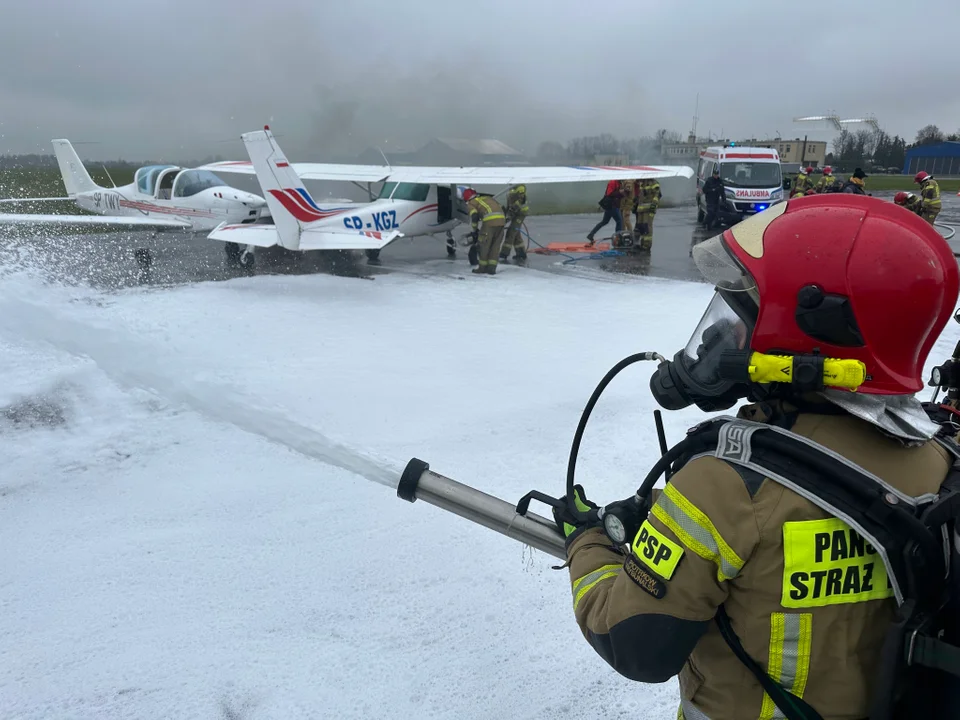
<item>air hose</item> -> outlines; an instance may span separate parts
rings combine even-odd
[[[629,356],[620,361],[607,372],[595,389],[588,401],[581,416],[573,439],[568,462],[566,478],[566,499],[569,511],[575,516],[584,518],[585,514],[577,509],[574,501],[576,464],[583,435],[590,416],[601,395],[608,385],[622,370],[637,362],[655,360],[663,363],[666,359],[657,352],[641,352]]]

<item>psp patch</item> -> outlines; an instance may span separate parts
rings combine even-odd
[[[658,600],[664,598],[667,592],[666,583],[651,573],[632,556],[628,555],[624,563],[624,572],[643,590]]]
[[[784,608],[809,608],[890,598],[894,593],[888,579],[883,559],[872,545],[843,521],[835,518],[821,520],[784,523],[783,528],[784,552],[784,571],[781,603]]]
[[[671,579],[684,552],[682,547],[657,529],[648,521],[644,521],[633,541],[632,548],[638,559],[666,580]]]

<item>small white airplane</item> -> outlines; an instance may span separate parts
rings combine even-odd
[[[224,223],[237,224],[257,222],[266,203],[262,197],[230,187],[209,170],[200,168],[191,169],[170,165],[152,165],[139,168],[131,184],[112,188],[102,187],[93,181],[68,139],[57,139],[52,142],[67,194],[64,198],[31,198],[1,199],[0,203],[27,203],[44,201],[73,200],[80,208],[97,214],[93,215],[48,214],[0,214],[0,224],[48,224],[114,226],[160,230],[172,229],[190,232],[208,232]],[[238,255],[237,260],[244,265],[253,260],[251,255],[246,262]]]
[[[249,253],[253,248],[278,246],[294,251],[361,249],[375,262],[379,251],[401,236],[416,237],[447,232],[448,252],[452,252],[451,230],[469,219],[457,186],[471,185],[511,186],[521,184],[588,182],[693,176],[693,170],[685,166],[640,166],[618,167],[595,166],[439,167],[400,167],[310,163],[290,164],[278,146],[269,128],[243,134],[242,138],[251,161],[214,162],[200,168],[223,173],[256,174],[274,223],[240,224],[227,222],[210,233],[209,238],[246,246]],[[303,185],[303,179],[366,183],[369,190],[373,183],[383,183],[378,198],[368,203],[317,204]]]

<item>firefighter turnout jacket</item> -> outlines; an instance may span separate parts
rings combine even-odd
[[[529,208],[527,202],[526,189],[525,185],[516,185],[509,189],[507,196],[505,209],[508,216],[513,217],[520,217],[521,221],[529,212]]]
[[[505,222],[505,216],[501,206],[493,197],[483,196],[477,194],[467,202],[467,206],[470,218],[472,230],[477,232],[480,222],[487,226],[503,226]]]
[[[921,195],[922,201],[920,213],[926,218],[931,218],[935,219],[941,210],[941,202],[939,185],[931,176],[921,183]]]
[[[783,717],[752,674],[736,657],[712,621],[722,605],[746,651],[775,681],[810,704],[825,718],[866,719],[883,643],[897,607],[882,559],[861,536],[799,494],[746,468],[708,455],[693,458],[670,478],[625,556],[615,551],[603,531],[592,528],[575,539],[568,548],[575,616],[583,634],[599,655],[625,677],[656,684],[679,673],[682,717],[686,720],[770,720]],[[865,421],[826,405],[798,408],[779,402],[745,406],[738,415],[744,419],[778,424],[847,458],[910,496],[938,492],[952,461],[934,441],[910,448]]]

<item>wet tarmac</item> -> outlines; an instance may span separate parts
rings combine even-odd
[[[28,231],[19,226],[0,227],[0,267],[26,255],[52,275],[70,282],[81,282],[105,289],[147,285],[164,285],[226,280],[252,273],[228,262],[222,243],[207,240],[204,236],[181,233],[119,232],[96,234],[66,234],[48,229]],[[700,281],[691,257],[692,247],[712,235],[695,224],[696,207],[662,208],[655,217],[653,249],[649,254],[627,254],[589,259],[583,254],[548,255],[529,252],[528,267],[539,271],[626,280],[629,275]],[[278,249],[258,250],[254,273],[289,274],[328,273],[371,280],[386,273],[410,273],[418,275],[462,275],[470,271],[465,248],[459,246],[456,259],[447,259],[444,236],[433,238],[402,238],[381,252],[381,266],[369,265],[361,252],[324,252],[292,253]],[[531,249],[553,242],[581,243],[600,217],[599,213],[582,215],[534,216],[526,220]],[[939,219],[945,223],[960,225],[960,199],[952,194],[943,196],[944,209]],[[144,272],[133,257],[135,249],[148,248],[153,259],[149,272]],[[614,233],[613,222],[596,234],[599,240]],[[960,253],[960,236],[950,242]],[[893,193],[877,193],[877,197],[892,198]],[[453,235],[458,239],[465,229],[459,228]]]

